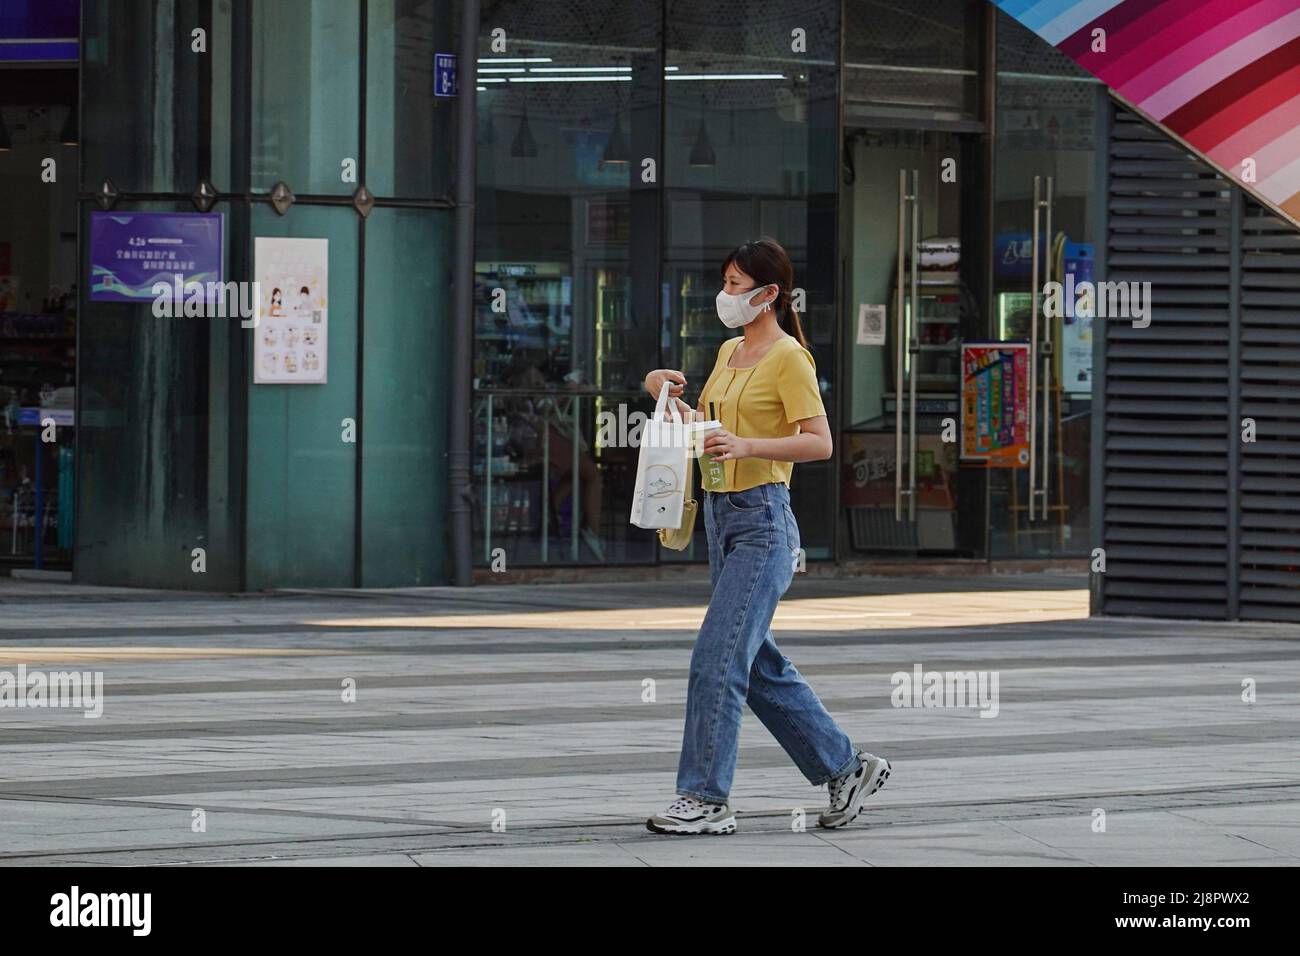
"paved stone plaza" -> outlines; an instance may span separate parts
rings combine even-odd
[[[1296,865],[1300,856],[1300,626],[1087,618],[1087,579],[1063,574],[970,578],[798,578],[776,616],[776,639],[859,746],[891,758],[894,775],[854,825],[831,832],[814,827],[827,790],[809,786],[758,720],[747,711],[732,798],[740,832],[726,837],[670,837],[647,833],[643,821],[672,799],[690,651],[708,584],[575,584],[213,597],[0,580],[0,672],[103,671],[103,716],[89,720],[76,708],[0,708],[0,860],[9,864],[696,865]],[[977,707],[894,707],[891,674],[982,670],[998,676],[997,716],[983,719]],[[791,826],[800,807],[809,816],[806,832]],[[1243,702],[1243,681],[1253,682],[1255,702]]]

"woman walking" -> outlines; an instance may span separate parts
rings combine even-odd
[[[691,657],[683,742],[676,782],[678,797],[665,811],[646,820],[649,831],[672,834],[735,833],[735,817],[728,800],[736,760],[743,705],[748,704],[813,786],[829,785],[829,806],[818,818],[819,827],[839,827],[857,817],[864,798],[880,788],[892,771],[888,761],[856,748],[774,640],[770,626],[777,603],[791,583],[801,544],[788,490],[793,463],[829,459],[832,441],[812,358],[791,301],[793,267],[784,249],[770,237],[739,245],[722,263],[723,288],[717,297],[718,318],[729,328],[745,327],[744,336],[724,341],[700,398],[699,412],[711,402],[723,427],[706,438],[703,448],[724,463],[725,486],[702,494],[713,593]],[[644,386],[656,398],[666,380],[677,404],[687,382],[680,371],[661,369],[647,375]]]

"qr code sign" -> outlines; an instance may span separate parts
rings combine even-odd
[[[885,336],[886,310],[884,305],[860,304],[859,314],[857,344],[862,345],[885,345]]]

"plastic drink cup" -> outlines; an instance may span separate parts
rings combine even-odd
[[[701,486],[707,491],[722,491],[726,481],[725,476],[724,463],[716,459],[714,455],[703,450],[704,441],[711,435],[723,429],[722,423],[716,419],[691,423],[688,427],[691,440],[692,454],[699,458],[701,475]]]

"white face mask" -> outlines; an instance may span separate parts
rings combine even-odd
[[[719,292],[716,298],[717,315],[726,327],[733,328],[749,324],[761,312],[769,308],[771,303],[750,304],[750,300],[766,289],[766,284],[737,294],[729,294],[724,290]]]

